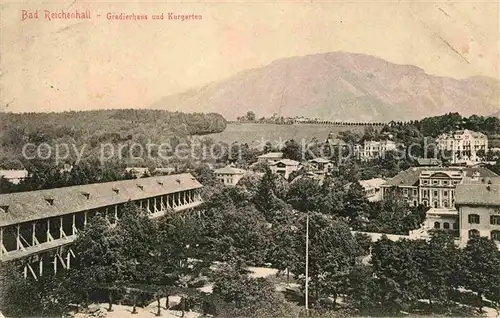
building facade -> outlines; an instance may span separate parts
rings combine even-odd
[[[273,173],[282,175],[287,181],[289,177],[292,172],[299,170],[301,166],[300,162],[288,159],[283,159],[270,165],[270,169]]]
[[[478,179],[492,177],[498,177],[495,173],[483,167],[413,167],[401,172],[381,186],[383,190],[382,196],[386,198],[392,196],[406,201],[411,206],[415,206],[422,205],[437,209],[453,209],[455,204],[455,196],[456,186],[461,183],[464,178]]]
[[[214,173],[217,179],[223,183],[225,185],[236,185],[246,172],[246,170],[236,168],[232,166],[226,166],[226,167],[214,170]]]
[[[477,155],[481,153],[485,154],[488,150],[488,137],[482,133],[469,130],[459,130],[454,132],[440,135],[436,140],[439,151],[447,151],[451,153],[452,158],[452,162],[456,163],[472,161],[470,162],[476,162],[481,160],[480,156]]]
[[[174,213],[195,208],[203,202],[198,189],[203,187],[191,174],[181,174],[93,184],[34,191],[5,194],[0,195],[0,262],[18,260],[24,262],[24,276],[32,275],[36,278],[49,270],[55,272],[61,268],[70,268],[72,258],[77,257],[71,249],[71,244],[82,229],[99,213],[112,224],[116,224],[122,217],[124,205],[130,202],[145,210],[151,218],[158,218],[170,212]]]
[[[484,236],[496,241],[500,245],[500,178],[487,178],[479,180],[469,180],[457,186],[457,193],[456,206],[458,210],[458,214],[460,226],[460,240],[462,245],[465,245],[470,238],[476,236]]]
[[[283,153],[279,152],[271,152],[269,153],[268,153],[258,156],[258,161],[259,163],[263,163],[272,164],[282,160],[283,156]]]
[[[395,142],[390,140],[384,140],[380,141],[364,141],[363,151],[361,153],[361,160],[370,160],[382,157],[389,151],[393,151],[397,150],[397,146]]]

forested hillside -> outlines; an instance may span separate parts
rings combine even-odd
[[[18,168],[23,158],[22,153],[23,146],[27,144],[39,145],[45,143],[50,145],[65,144],[84,150],[84,157],[94,157],[99,154],[101,145],[107,143],[114,145],[136,143],[144,146],[148,143],[157,144],[165,143],[173,138],[177,140],[194,135],[202,135],[224,131],[227,122],[221,115],[213,113],[206,114],[196,113],[190,114],[157,110],[147,110],[125,109],[123,110],[106,110],[52,113],[0,113],[0,167],[5,168]]]

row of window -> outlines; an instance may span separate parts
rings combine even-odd
[[[491,239],[493,240],[500,241],[500,231],[498,230],[494,230],[492,231],[491,232]],[[475,229],[472,229],[468,231],[468,234],[469,238],[477,237],[481,236],[480,235],[479,231]]]
[[[469,214],[468,217],[468,222],[471,224],[479,224],[480,222],[480,216],[477,214]],[[490,218],[490,224],[495,225],[500,225],[500,215],[491,215]]]
[[[443,225],[443,229],[450,229],[450,224],[448,222],[444,222]],[[435,222],[434,224],[434,228],[436,229],[440,229],[441,227],[441,226],[440,222]],[[453,227],[454,230],[458,230],[458,223],[453,223],[452,227]]]
[[[452,184],[457,185],[459,182],[459,180],[453,180],[453,182],[451,182],[447,180],[442,180],[440,184],[440,180],[432,180],[432,184],[435,185],[440,185],[438,184],[446,185],[450,185]],[[426,185],[430,184],[430,181],[428,180],[422,180],[422,184]]]
[[[452,207],[454,203],[453,203],[454,201],[453,200],[450,204],[448,201],[443,201],[443,207],[446,208]],[[433,203],[433,207],[436,208],[440,208],[440,205],[438,201],[434,201]],[[423,205],[427,207],[429,206],[429,202],[427,200],[423,200],[422,203]]]

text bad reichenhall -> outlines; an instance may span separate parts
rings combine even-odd
[[[92,15],[90,10],[82,10],[62,11],[64,10],[57,11],[43,10],[43,14],[37,10],[21,10],[21,20],[37,20],[41,18],[49,21],[56,20],[76,20],[91,19]],[[170,13],[164,14],[162,13],[151,16],[152,20],[169,20],[178,21],[199,20],[203,19],[202,15],[194,14],[182,14]],[[108,12],[104,17],[108,20],[148,20],[148,14],[138,14],[112,13]],[[101,15],[97,14],[98,19]]]
[[[54,20],[65,19],[73,19],[77,20],[82,19],[91,19],[91,14],[90,10],[84,10],[62,11],[55,11],[43,10],[43,18],[50,21]],[[23,21],[29,19],[38,19],[40,18],[38,10],[31,11],[25,10],[21,10],[21,20]]]

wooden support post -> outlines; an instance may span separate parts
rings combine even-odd
[[[50,231],[50,219],[47,219],[47,242],[52,241]]]
[[[57,252],[54,256],[53,265],[54,274],[57,274]]]
[[[139,200],[139,206],[142,210],[142,200]]]
[[[43,273],[43,258],[40,254],[39,256],[39,277],[41,277]]]
[[[148,197],[147,202],[147,206],[146,204],[147,207],[147,211],[151,213],[150,206],[150,200]]]
[[[72,235],[75,235],[77,231],[76,226],[76,222],[75,217],[76,219],[76,214],[73,214],[72,217]]]
[[[0,259],[2,258],[4,251],[5,248],[3,244],[3,227],[0,227]]]
[[[160,196],[160,207],[163,212],[164,209],[163,196]]]
[[[20,226],[21,225],[17,224],[17,232],[16,236],[17,234],[16,241],[16,249],[19,250],[21,249],[22,245],[21,246],[20,235]]]
[[[35,220],[32,224],[32,246],[33,246],[37,245],[36,234],[36,222]]]
[[[23,273],[25,280],[27,277],[27,273],[28,269],[26,264],[25,264],[23,269]]]
[[[86,226],[87,222],[87,211],[84,211],[84,228]]]
[[[115,205],[114,207],[114,211],[115,223],[119,222],[118,221],[118,205]]]
[[[66,269],[70,269],[71,258],[71,254],[69,250],[68,250],[67,254],[66,263]]]
[[[156,197],[154,197],[153,200],[154,209],[153,210],[154,212],[158,212],[156,201]]]
[[[63,225],[63,217],[60,217],[60,222],[59,231],[60,235],[59,233],[59,238],[63,238],[64,237],[65,239],[66,235],[65,232],[64,234]]]

